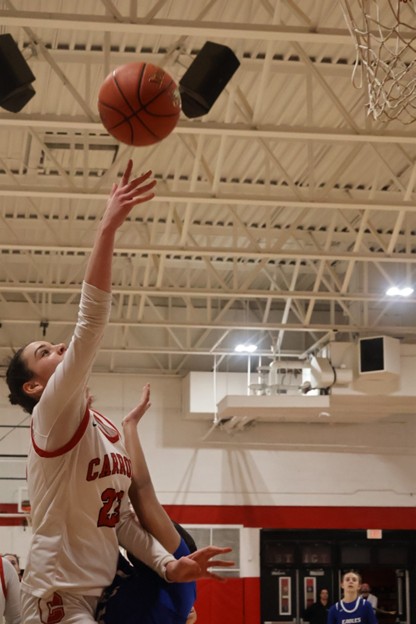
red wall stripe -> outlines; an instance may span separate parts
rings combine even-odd
[[[416,530],[416,508],[398,507],[350,507],[320,506],[233,506],[165,505],[166,512],[177,522],[188,524],[238,524],[248,527],[272,528],[313,529],[362,529],[375,528],[395,530]],[[0,525],[4,526],[22,524],[23,519],[2,518],[1,513],[17,513],[17,504],[4,503],[0,505]]]
[[[240,524],[247,527],[307,529],[365,529],[372,528],[406,530],[416,530],[416,508],[398,507],[350,507],[318,506],[302,507],[288,506],[284,507],[274,506],[202,506],[164,505],[166,511],[175,521],[186,524]]]
[[[13,518],[5,517],[1,517],[1,514],[17,514],[17,510],[18,508],[17,504],[13,503],[0,503],[0,526],[26,526],[27,522],[24,516],[20,517]]]

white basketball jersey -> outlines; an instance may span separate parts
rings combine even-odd
[[[111,304],[111,295],[84,283],[81,297],[78,321],[70,344],[63,358],[48,381],[32,416],[31,435],[32,443],[28,454],[27,479],[32,512],[33,538],[22,584],[22,590],[45,599],[55,591],[65,591],[84,595],[99,596],[104,587],[112,582],[116,569],[118,557],[118,544],[122,545],[160,574],[164,573],[164,564],[174,559],[160,544],[140,527],[128,504],[128,491],[131,481],[131,464],[117,430],[110,421],[87,407],[86,390],[91,369],[107,320]]]
[[[58,590],[87,595],[100,595],[103,588],[112,582],[116,569],[118,557],[118,541],[117,530],[123,527],[134,537],[134,550],[151,558],[148,562],[160,572],[165,563],[173,558],[139,526],[128,505],[128,491],[131,481],[131,464],[117,430],[109,421],[95,411],[87,410],[78,430],[72,440],[63,448],[50,454],[36,447],[33,441],[28,458],[28,488],[33,511],[32,516],[33,538],[22,586],[25,591],[44,598]]]

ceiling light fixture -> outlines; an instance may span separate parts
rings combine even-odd
[[[414,290],[413,288],[409,286],[401,288],[395,286],[388,288],[386,291],[386,295],[393,297],[397,296],[402,297],[408,297],[413,294]]]
[[[234,348],[235,352],[242,353],[252,353],[256,351],[257,350],[257,346],[252,344],[239,344]]]

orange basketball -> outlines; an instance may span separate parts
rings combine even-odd
[[[101,85],[98,96],[98,109],[101,120],[107,131],[119,141],[133,146],[146,146],[159,142],[170,134],[177,124],[181,109],[181,103],[178,86],[170,75],[161,68],[149,63],[135,62],[120,66],[110,73]]]

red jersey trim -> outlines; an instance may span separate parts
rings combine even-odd
[[[7,598],[7,587],[5,579],[3,563],[2,557],[0,555],[0,574],[1,584],[3,591],[3,593],[6,600]]]
[[[101,431],[110,442],[113,443],[117,442],[121,438],[120,433],[114,424],[108,419],[100,413],[92,409],[94,419]]]
[[[89,408],[87,407],[86,411],[80,424],[78,428],[73,436],[66,444],[59,448],[54,451],[49,452],[44,450],[37,446],[34,439],[33,426],[33,420],[31,426],[31,437],[33,446],[35,451],[40,457],[47,458],[52,458],[57,457],[64,454],[73,449],[80,440],[85,432],[86,429],[89,422]]]

